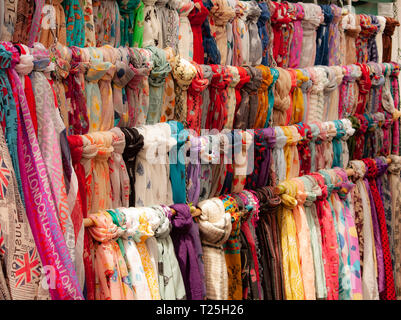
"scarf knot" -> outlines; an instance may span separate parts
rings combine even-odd
[[[257,90],[258,90],[262,82],[262,72],[260,69],[253,67],[249,66],[245,66],[245,68],[250,76],[250,81],[245,84],[243,88],[251,95],[253,94],[257,94]]]
[[[388,171],[393,174],[399,176],[401,172],[401,156],[395,155],[389,155],[390,160],[391,158],[391,163],[389,164]]]
[[[355,116],[359,121],[359,132],[363,134],[365,134],[368,129],[368,120],[363,116],[365,115],[360,114],[356,114]]]
[[[93,221],[94,225],[89,228],[89,232],[95,240],[103,243],[108,242],[118,237],[118,227],[114,224],[112,219],[109,213],[105,211],[93,214],[90,214],[88,218]]]
[[[23,45],[22,46],[24,47],[25,53],[21,54],[19,62],[15,67],[15,69],[19,75],[24,76],[29,74],[32,72],[34,65],[33,60],[34,60],[33,56],[29,53],[29,48]]]
[[[31,52],[34,59],[34,71],[43,72],[45,72],[53,68],[51,67],[55,65],[51,62],[48,49],[47,49],[40,43],[35,43],[33,48],[32,48]]]
[[[71,67],[70,63],[72,59],[72,51],[67,47],[59,43],[58,42],[55,46],[51,47],[50,52],[50,56],[51,60],[55,62],[55,70],[53,74],[54,74],[57,80],[66,79],[70,73]]]
[[[82,50],[84,51],[89,50],[90,62],[88,66],[88,68],[85,75],[85,79],[89,82],[97,82],[103,78],[110,68],[112,68],[112,64],[109,62],[103,62],[103,55],[101,51],[97,49],[93,48],[86,48]]]
[[[73,164],[77,164],[81,161],[83,154],[83,141],[82,136],[78,135],[70,135],[67,137],[69,145]]]
[[[153,46],[147,47],[147,49],[152,53],[152,57],[153,67],[150,73],[149,78],[149,82],[152,86],[157,87],[163,86],[166,78],[172,69],[169,63],[166,58],[166,54],[164,50],[158,48]]]
[[[83,135],[85,136],[82,136],[83,147],[82,154],[82,158],[88,159],[92,159],[95,158],[98,152],[98,149],[93,138],[92,137],[88,135]]]
[[[280,127],[276,127],[275,129],[276,139],[275,148],[280,149],[284,148],[284,147],[287,143],[287,137],[284,133]],[[281,130],[276,130],[279,129]]]
[[[331,195],[333,191],[334,191],[336,186],[332,183],[330,174],[325,169],[321,169],[318,173],[322,178],[326,188],[326,192],[325,193],[322,188],[322,194],[324,193],[327,194],[326,199],[328,199]]]
[[[247,23],[257,23],[258,20],[261,14],[262,13],[260,8],[255,1],[251,1],[247,2],[248,6]]]
[[[393,35],[396,27],[400,26],[400,23],[396,19],[388,17],[386,17],[386,25],[383,33],[387,36],[390,37]]]
[[[281,203],[281,199],[279,195],[275,192],[273,187],[269,186],[265,186],[267,187],[258,188],[255,192],[257,196],[259,199],[260,204],[262,205],[261,209],[267,208],[269,211],[267,212],[272,212],[269,210],[275,210]]]
[[[376,164],[377,170],[377,177],[379,177],[383,176],[386,172],[388,168],[389,164],[384,160],[380,157],[376,158],[374,160]]]
[[[365,177],[367,169],[365,164],[363,161],[359,160],[353,160],[349,162],[350,167],[353,169],[354,173],[352,177],[354,181],[361,179],[362,179]]]
[[[110,158],[111,154],[114,150],[112,144],[113,138],[113,134],[110,132],[96,132],[92,134],[98,150],[96,157],[97,159],[101,160],[106,161]]]
[[[378,175],[378,169],[374,160],[372,159],[362,159],[362,160],[365,164],[367,169],[365,177],[370,180],[371,179],[376,179],[376,178]]]
[[[229,6],[227,2],[221,1],[215,1],[213,6],[209,11],[209,15],[212,19],[215,25],[221,27],[226,26],[228,22],[232,20],[235,16],[236,14],[234,9]]]
[[[298,203],[296,199],[297,192],[297,188],[295,184],[290,182],[291,181],[285,181],[280,183],[277,187],[278,192],[281,198],[281,205],[286,208],[290,210],[294,209],[297,205]]]
[[[334,138],[340,140],[338,139],[342,139],[346,134],[346,131],[344,130],[344,126],[342,121],[340,120],[334,120],[333,122],[335,126],[336,130],[336,134]]]
[[[309,207],[311,207],[318,198],[322,196],[322,190],[319,186],[316,180],[311,177],[309,177],[307,181],[311,183],[305,183],[306,193],[306,199],[304,205],[304,206]]]
[[[125,138],[125,136],[121,129],[117,127],[110,129],[110,132],[112,132],[112,142],[111,146],[113,147],[115,153],[117,153],[122,154],[124,151],[126,143]]]
[[[183,90],[187,90],[191,84],[191,83],[197,72],[195,67],[188,61],[178,56],[176,56],[172,64],[172,73],[176,82],[181,88]]]
[[[338,86],[337,77],[334,69],[330,67],[324,67],[325,71],[326,71],[327,77],[328,82],[324,89],[324,91],[327,95],[330,91],[331,92],[337,88]]]
[[[207,77],[205,77],[205,74],[202,67],[200,65],[196,64],[195,63],[196,72],[195,76],[192,81],[188,89],[188,93],[195,96],[200,94],[202,92],[208,87],[209,83],[209,81]]]
[[[349,193],[355,186],[355,184],[348,180],[348,178],[347,174],[345,170],[341,168],[335,168],[334,171],[338,179],[338,183],[339,187],[338,194],[341,199],[346,200]]]
[[[342,136],[342,140],[346,141],[347,140],[352,136],[353,136],[356,130],[353,128],[353,124],[352,124],[351,120],[347,119],[343,119],[339,120],[343,123],[343,127],[345,131],[345,133],[343,137]]]

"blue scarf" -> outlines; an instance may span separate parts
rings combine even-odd
[[[324,21],[319,27],[317,31],[316,46],[316,50],[315,65],[328,65],[328,60],[329,56],[328,52],[329,40],[329,32],[330,24],[332,21],[334,16],[330,5],[320,5],[324,14]]]

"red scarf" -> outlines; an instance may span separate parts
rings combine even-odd
[[[274,12],[271,18],[271,22],[274,36],[273,45],[273,57],[276,62],[278,67],[283,67],[283,63],[285,59],[288,55],[288,45],[289,39],[285,37],[284,33],[288,33],[290,29],[290,25],[289,25],[292,20],[288,13],[288,3],[283,3],[271,2],[274,6]]]
[[[206,129],[216,129],[220,132],[223,128],[227,120],[227,109],[228,87],[231,81],[232,81],[232,77],[228,70],[225,66],[217,65],[211,65],[213,73],[212,79],[209,87],[210,93],[210,102],[207,116],[206,125]]]
[[[363,156],[363,152],[365,141],[365,133],[367,132],[368,126],[368,122],[366,118],[361,114],[355,114],[355,117],[359,120],[360,126],[359,130],[355,134],[355,148],[353,156],[354,159],[361,159]]]
[[[310,142],[312,138],[312,134],[310,126],[306,124],[302,123],[298,124],[294,124],[297,129],[302,138],[303,139],[298,142],[297,146],[300,162],[300,176],[305,175],[310,173],[311,169],[311,152],[309,146],[309,142]]]
[[[367,100],[368,95],[370,91],[371,87],[370,71],[368,65],[359,63],[357,64],[361,69],[362,74],[361,76],[358,83],[359,87],[359,96],[356,109],[356,114],[363,114],[365,111]]]
[[[205,20],[209,14],[209,10],[204,6],[202,0],[194,0],[194,7],[188,16],[191,25],[193,36],[193,61],[199,64],[204,64],[204,51],[202,33],[202,25]]]
[[[380,234],[382,246],[384,263],[385,275],[385,283],[386,287],[384,292],[380,292],[380,298],[383,300],[396,300],[395,294],[395,290],[393,270],[391,257],[389,245],[389,240],[387,230],[385,213],[382,200],[376,184],[376,178],[378,174],[378,169],[374,160],[372,159],[363,159],[362,161],[364,162],[368,170],[366,176],[369,183],[375,206],[380,229]]]

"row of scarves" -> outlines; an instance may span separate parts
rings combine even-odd
[[[319,300],[394,300],[400,297],[399,231],[397,225],[400,209],[395,206],[399,200],[401,156],[390,156],[391,161],[390,167],[384,157],[351,161],[350,166],[356,172],[350,181],[344,169],[338,168],[324,170],[281,182],[276,187],[268,186],[251,191],[223,195],[199,202],[198,206],[202,211],[201,217],[193,219],[188,206],[184,204],[175,204],[170,207],[175,210],[174,216],[168,206],[156,206],[144,208],[122,208],[89,215],[95,225],[88,230],[95,241],[93,259],[96,288],[95,299],[142,299],[239,300],[243,299],[262,300]]]
[[[43,0],[25,0],[13,1],[7,0],[3,6],[0,34],[2,40],[28,44],[30,47],[37,40],[49,48],[57,38],[63,45],[83,47],[100,47],[104,45],[138,47],[155,46],[161,48],[171,47],[185,59],[201,64],[216,64],[240,66],[261,64],[286,68],[303,68],[315,65],[324,65],[329,66],[373,62],[391,62],[391,37],[399,23],[394,18],[361,14],[357,15],[334,5],[318,5],[311,3],[298,3],[266,1],[210,0],[117,0],[57,0],[52,2]]]
[[[367,113],[384,113],[386,122],[396,122],[400,115],[399,74],[400,69],[397,63],[380,63],[354,64],[343,66],[318,66],[302,69],[271,68],[261,65],[254,67],[248,66],[240,67],[216,65],[199,65],[174,54],[171,48],[164,50],[153,47],[142,49],[123,47],[117,49],[110,46],[80,49],[76,47],[69,48],[58,44],[47,50],[39,42],[32,48],[21,45],[18,67],[27,75],[38,69],[48,75],[68,135],[81,134],[109,130],[115,126],[132,127],[174,120],[184,123],[184,127],[199,133],[201,128],[222,130],[227,129],[265,128],[271,126],[282,126],[303,122],[335,120]],[[40,56],[31,54],[38,48],[42,51]],[[30,108],[34,114],[35,105],[31,103]]]

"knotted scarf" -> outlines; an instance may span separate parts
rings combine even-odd
[[[371,205],[375,206],[370,201],[368,191],[363,179],[366,173],[366,167],[363,161],[358,160],[350,161],[350,166],[353,170],[352,181],[355,183],[356,187],[352,190],[353,194],[352,198],[353,202],[355,224],[358,238],[360,256],[362,287],[363,299],[379,300],[377,274],[375,252],[375,248],[372,224],[372,214]]]
[[[337,240],[337,236],[335,228],[334,221],[329,203],[327,199],[329,195],[327,185],[326,187],[324,179],[319,173],[312,173],[311,177],[316,181],[322,192],[322,194],[316,198],[316,206],[322,239],[322,255],[323,261],[327,261],[324,265],[325,279],[326,277],[327,297],[328,300],[338,300],[339,296],[339,252]]]
[[[316,167],[316,162],[317,155],[316,146],[318,137],[320,133],[320,130],[317,124],[313,123],[310,124],[311,138],[309,144],[310,154],[310,158],[311,162],[310,169],[311,172],[315,172],[317,170]]]
[[[304,112],[302,118],[304,120],[306,119],[306,115],[307,115],[309,107],[309,103],[310,93],[312,88],[314,76],[314,72],[310,73],[308,70],[304,69],[300,69],[302,73],[307,79],[306,81],[301,84],[301,89],[303,97],[304,105]]]
[[[204,62],[202,63],[209,64],[221,64],[221,54],[218,49],[216,40],[212,34],[211,28],[210,26],[209,19],[205,19],[202,25],[202,31],[203,45],[205,53]],[[206,0],[202,1],[205,6],[209,11],[209,16],[212,8],[214,4],[213,4],[212,0]]]
[[[190,231],[193,227],[194,223],[189,208],[186,204],[176,204],[170,207],[175,210],[176,214],[170,218],[172,226],[171,237],[174,245],[174,249],[184,282],[186,293],[186,298],[189,300],[202,300],[203,296],[202,292],[203,286],[200,273],[200,269],[197,258],[194,238],[191,236]],[[210,248],[206,248],[202,243],[206,281],[207,295],[208,298],[212,298],[209,294],[209,284],[208,280],[215,274],[210,274],[210,267],[217,267],[216,260],[208,261]],[[203,228],[200,222],[199,227],[201,234]],[[221,203],[222,210],[224,212],[223,204]],[[225,273],[225,277],[227,278],[227,273]],[[224,278],[224,273],[221,274]],[[228,238],[229,231],[227,235]]]
[[[343,167],[343,151],[342,138],[345,136],[346,132],[344,129],[343,121],[339,120],[334,120],[333,122],[335,126],[337,132],[332,141],[333,151],[334,156],[333,159],[332,167]]]
[[[163,103],[161,113],[160,122],[164,122],[175,119],[175,113],[174,115],[175,109],[176,100],[175,89],[175,83],[173,78],[173,74],[171,71],[167,76],[165,80],[165,85],[163,95]],[[163,49],[166,54],[166,59],[172,68],[174,65],[174,60],[176,59],[176,55],[173,49],[171,47]]]
[[[249,57],[249,49],[250,51],[249,42],[249,36],[248,27],[246,23],[248,11],[248,7],[246,2],[242,1],[237,1],[235,11],[236,16],[233,21],[232,26],[233,24],[233,59],[232,64],[235,66],[241,66],[248,63]]]
[[[193,61],[199,64],[204,64],[204,49],[202,35],[202,25],[205,21],[209,15],[209,11],[206,7],[201,0],[195,0],[193,9],[191,11],[188,16],[191,25],[193,37]]]
[[[215,39],[221,58],[220,65],[226,65],[227,53],[227,31],[226,27],[227,23],[235,17],[235,12],[233,8],[231,8],[226,0],[214,0],[213,5],[209,10],[209,21],[211,33]],[[257,26],[256,31],[257,33]],[[256,26],[256,20],[255,23]]]
[[[340,97],[339,114],[339,118],[347,117],[351,115],[355,114],[355,108],[357,107],[358,99],[356,96],[356,91],[358,88],[356,85],[356,80],[360,78],[362,73],[360,67],[357,65],[350,65],[348,66],[343,66],[344,72],[343,82],[340,88]]]
[[[92,237],[99,242],[95,246],[95,268],[97,276],[96,300],[130,300],[134,299],[134,290],[130,281],[128,269],[126,263],[116,239],[121,231],[119,227],[114,223],[110,214],[105,211],[96,214],[92,214],[88,217],[95,223],[89,230]]]
[[[301,56],[299,64],[299,67],[302,68],[313,66],[315,61],[316,55],[316,42],[317,30],[320,24],[324,21],[324,16],[321,7],[315,4],[309,3],[301,3],[304,10],[305,15],[301,23],[303,31],[302,46]]]
[[[360,20],[361,31],[356,41],[357,62],[361,63],[367,63],[369,60],[369,45],[368,45],[370,37],[375,37],[377,30],[378,26],[373,24],[372,23],[371,16],[363,14],[359,14]]]
[[[201,128],[205,128],[210,102],[210,90],[207,89],[209,88],[205,88],[202,93],[202,103],[201,108],[202,112],[201,123]],[[209,65],[203,65],[205,64],[201,65],[201,66],[203,73],[204,79],[208,79],[208,85],[209,87],[213,76],[213,72],[211,66]]]
[[[224,128],[231,129],[233,128],[236,109],[236,87],[240,81],[240,75],[237,67],[231,66],[227,66],[228,70],[232,77],[232,80],[229,85],[227,92],[227,120],[224,126]]]
[[[247,127],[249,115],[249,96],[248,91],[243,87],[252,79],[246,68],[241,67],[237,67],[240,76],[240,80],[235,88],[236,102],[236,108],[234,122],[234,129],[246,129]]]
[[[305,82],[309,80],[309,78],[305,76],[301,70],[297,69],[295,71],[297,84],[296,82],[296,88],[294,88],[292,95],[292,103],[293,109],[292,122],[295,123],[302,122],[303,120],[305,105],[304,97],[302,91],[302,87]]]
[[[310,173],[311,169],[311,151],[309,145],[312,138],[312,134],[311,127],[308,125],[303,123],[299,123],[294,125],[296,127],[301,138],[297,144],[298,154],[299,154],[300,168],[299,175],[301,176]]]
[[[267,117],[268,115],[269,108],[268,104],[269,100],[268,93],[268,89],[271,84],[273,80],[273,77],[271,73],[269,68],[263,65],[258,65],[260,66],[255,67],[260,70],[262,75],[262,79],[261,84],[258,90],[258,107],[256,115],[256,120],[252,128],[263,128],[268,121]]]
[[[187,196],[186,203],[191,203],[196,206],[199,200],[200,192],[200,186],[201,160],[200,156],[201,144],[201,137],[189,135],[188,139],[190,144],[189,155],[189,162],[186,167],[186,194]]]
[[[41,26],[41,17],[43,8],[45,4],[45,0],[35,0],[35,10],[33,15],[31,29],[30,27],[29,34],[28,47],[32,47],[34,43],[38,40],[38,37]]]
[[[310,243],[313,259],[315,294],[316,292],[316,299],[325,299],[327,296],[326,281],[324,268],[324,264],[322,256],[322,239],[315,201],[323,193],[316,181],[312,177],[304,176],[296,180],[302,181],[306,198],[304,204],[304,208],[308,225],[310,236]]]
[[[390,17],[385,17],[386,19],[386,26],[383,33],[383,62],[388,62],[392,61],[392,37],[395,31],[396,27],[400,26],[400,22],[395,19]]]
[[[187,91],[191,83],[197,72],[195,66],[188,61],[184,59],[177,56],[171,64],[172,68],[172,74],[176,83],[174,87],[175,91],[175,100],[174,119],[184,124],[185,128],[187,126],[186,122],[188,110],[187,103]]]
[[[350,157],[350,153],[348,147],[348,140],[354,135],[356,131],[353,127],[353,125],[350,119],[347,118],[345,119],[338,120],[343,123],[343,127],[345,131],[344,135],[341,139],[343,153],[342,154],[342,159],[343,161],[341,165],[342,168],[347,168]]]
[[[329,51],[328,52],[328,65],[331,66],[341,65],[341,52],[340,50],[341,42],[342,26],[339,25],[342,19],[342,8],[341,8],[333,4],[332,3],[331,8],[333,18],[332,22],[329,27],[328,42]]]
[[[236,17],[235,10],[237,0],[228,0],[227,3],[232,10],[234,10],[234,14],[232,18],[228,21],[226,25],[227,35],[227,53],[226,64],[228,65],[232,65],[233,57],[233,47],[234,45],[233,40],[234,42],[233,35],[233,21]]]
[[[356,42],[359,37],[361,31],[360,20],[360,16],[353,13],[348,13],[342,20],[342,26],[345,31],[345,58],[344,63],[345,65],[354,64],[358,62],[357,57]]]
[[[270,40],[269,37],[266,26],[269,21],[271,17],[270,9],[267,3],[261,2],[262,3],[258,3],[258,5],[261,11],[261,14],[257,22],[259,35],[261,41],[262,47],[262,57],[261,64],[265,65],[266,67],[269,63],[269,52],[268,52]],[[299,30],[303,30],[300,27]]]
[[[286,300],[305,300],[305,295],[302,280],[297,241],[296,226],[292,210],[297,206],[297,200],[295,199],[297,192],[297,187],[294,182],[286,181],[278,185],[279,194],[281,198],[281,205],[277,213],[279,229],[281,236],[281,242],[282,258],[284,281],[284,285]]]
[[[121,128],[121,129],[125,136],[125,147],[123,153],[123,157],[127,170],[130,182],[129,195],[129,206],[131,207],[135,205],[135,163],[137,155],[143,147],[144,143],[144,139],[142,135],[138,131],[137,129],[133,128]]]
[[[355,112],[359,114],[363,114],[365,111],[368,95],[370,91],[372,85],[369,68],[367,64],[356,64],[360,67],[361,71],[361,76],[358,82],[359,88],[359,93],[356,111]]]
[[[274,88],[274,94],[275,100],[274,98],[273,113],[273,126],[280,126],[285,125],[286,117],[286,112],[289,107],[290,103],[290,98],[289,94],[291,89],[291,78],[290,73],[286,70],[281,68],[277,68],[279,75]]]
[[[66,43],[68,47],[75,46],[84,47],[85,43],[85,35],[84,20],[83,11],[79,0],[63,0],[63,5],[65,13],[66,21],[66,32],[67,38]]]
[[[231,81],[232,81],[232,77],[227,67],[218,65],[212,65],[213,76],[212,77],[209,88],[210,94],[210,102],[208,110],[205,128],[208,129],[216,129],[220,131],[224,128],[227,118],[228,87]]]
[[[290,179],[299,176],[300,165],[299,160],[299,156],[297,148],[297,144],[302,138],[295,126],[291,126],[287,127],[281,127],[283,131],[287,138],[286,144],[284,148],[284,152],[286,164],[286,179]]]
[[[228,298],[228,281],[227,266],[225,261],[223,245],[229,237],[232,229],[231,219],[231,215],[229,212],[225,212],[223,201],[217,198],[213,198],[200,202],[198,205],[202,212],[199,223],[200,234],[204,258],[207,296],[207,299],[213,300],[226,299]]]
[[[390,76],[392,88],[392,92],[394,103],[395,108],[400,111],[400,103],[399,82],[398,78],[400,71],[400,65],[397,63],[392,62],[391,64],[392,66],[392,70]],[[399,120],[393,119],[395,120],[393,125],[392,132],[392,138],[393,136],[392,143],[392,153],[394,154],[398,154],[399,152],[400,138],[399,124],[400,126]]]
[[[396,296],[398,300],[400,297],[401,290],[400,267],[400,261],[399,257],[400,247],[400,232],[398,223],[400,214],[400,197],[401,187],[400,189],[401,182],[400,178],[401,166],[401,157],[394,155],[390,155],[391,162],[388,168],[388,173],[391,194],[392,194],[391,200],[392,216],[391,221],[391,225],[393,232],[393,236],[394,262],[394,270],[395,280]]]
[[[370,159],[363,159],[362,161],[364,162],[367,168],[367,172],[366,177],[370,187],[375,208],[376,208],[377,218],[380,231],[381,246],[383,251],[384,271],[384,276],[385,278],[383,290],[381,290],[379,281],[379,290],[380,298],[386,300],[395,300],[395,289],[394,280],[393,269],[391,261],[391,256],[389,246],[389,241],[386,224],[385,215],[383,204],[377,187],[376,180],[378,170],[374,160]]]
[[[85,79],[85,84],[86,102],[88,110],[89,126],[89,132],[99,131],[102,121],[102,113],[103,115],[102,106],[102,99],[101,94],[98,83],[101,78],[105,75],[112,66],[111,62],[103,62],[103,56],[102,51],[94,48],[87,48],[82,50],[82,58],[83,62],[90,62],[89,66],[86,70]]]
[[[248,163],[250,163],[250,159],[248,157],[252,151],[249,151],[250,147],[254,141],[253,137],[250,133],[246,131],[242,131],[241,148],[240,152],[235,152],[234,157],[234,163],[232,184],[231,191],[233,193],[239,193],[243,191],[246,182],[246,178],[248,171],[249,173]],[[269,137],[268,135],[267,147],[272,146],[275,141],[275,135],[274,130]],[[267,154],[265,159],[267,160],[269,164],[271,163],[271,150],[267,149]],[[265,173],[268,174],[268,169],[270,168],[265,168]],[[270,157],[269,159],[266,157]],[[266,181],[261,183],[265,183]]]
[[[147,48],[147,49],[152,55],[153,68],[152,68],[148,78],[149,82],[149,108],[146,119],[146,124],[154,124],[159,122],[161,114],[161,110],[160,106],[162,105],[163,95],[165,80],[168,74],[172,69],[169,63],[166,58],[166,54],[164,50],[152,46]]]
[[[367,109],[368,112],[373,113],[380,111],[381,111],[381,99],[380,99],[383,86],[385,82],[385,80],[381,66],[376,63],[372,62],[368,62],[368,66],[371,72],[371,84],[372,82],[371,92],[369,96],[368,102]]]
[[[330,5],[321,5],[322,12],[324,15],[324,19],[323,23],[319,26],[317,30],[316,43],[316,50],[315,65],[328,65],[329,59],[329,34],[330,26],[332,23],[334,17],[333,14],[332,9]]]
[[[384,62],[383,61],[383,35],[386,24],[386,18],[382,16],[378,16],[375,18],[377,18],[379,25],[377,33],[375,39],[377,47],[377,52],[378,58],[377,62],[380,63]]]
[[[274,95],[274,91],[275,85],[279,76],[279,71],[275,68],[270,68],[270,72],[272,77],[272,80],[268,88],[268,110],[265,124],[264,125],[265,128],[271,126],[273,121],[272,118],[273,108],[275,99]]]
[[[187,113],[186,117],[187,127],[194,130],[199,134],[202,127],[202,115],[203,95],[207,88],[209,84],[209,79],[205,77],[205,75],[202,66],[195,63],[192,65],[196,68],[196,73],[188,89],[187,102]]]
[[[178,47],[178,52],[181,57],[189,61],[193,61],[193,35],[190,23],[188,16],[194,7],[194,2],[187,0],[180,1],[177,9],[179,16]]]
[[[324,91],[325,95],[325,121],[332,120],[337,120],[339,115],[338,109],[339,103],[339,86],[342,82],[343,78],[343,71],[342,67],[338,66],[333,66],[325,69],[328,74],[328,80],[329,82]]]
[[[308,195],[305,191],[303,180],[295,179],[289,182],[296,185],[296,198],[297,204],[293,211],[293,215],[296,227],[297,244],[300,263],[300,267],[305,297],[306,300],[316,300],[315,279],[315,272],[314,270],[310,230],[304,206]]]
[[[176,1],[163,0],[159,0],[155,2],[157,18],[160,20],[161,29],[159,35],[158,43],[161,48],[172,47],[176,52],[178,49],[178,36],[179,16],[175,6],[180,3]]]
[[[273,154],[274,164],[275,169],[277,173],[277,178],[279,182],[286,180],[286,174],[287,170],[286,165],[286,160],[284,152],[284,148],[287,142],[287,137],[284,133],[282,127],[278,127],[278,126],[274,128],[275,130],[276,141],[272,154]]]
[[[322,121],[324,114],[323,115],[324,109],[324,89],[329,83],[325,69],[322,67],[314,67],[313,70],[315,76],[313,80],[313,84],[310,92],[309,103],[309,107],[306,114],[305,122],[318,121]],[[310,69],[308,71],[312,73]]]

